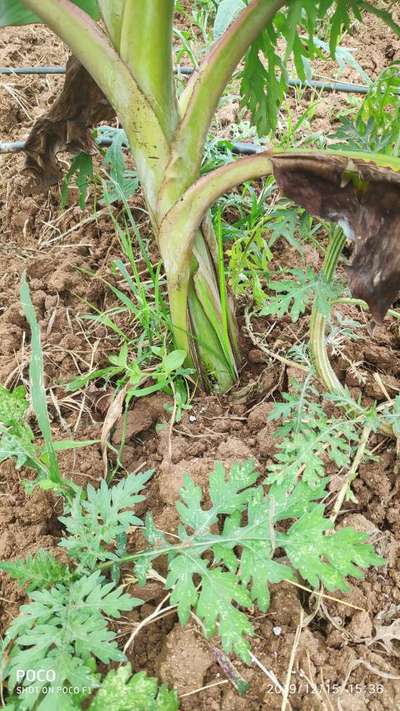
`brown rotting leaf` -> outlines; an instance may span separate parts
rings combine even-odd
[[[32,192],[43,192],[61,179],[62,173],[57,160],[57,153],[65,150],[75,155],[81,151],[93,153],[95,148],[90,129],[101,121],[110,120],[115,117],[115,112],[97,85],[82,65],[72,56],[67,63],[64,85],[62,91],[50,109],[36,121],[26,142],[25,151],[26,157],[25,172],[33,179],[28,189]]]
[[[367,302],[375,320],[382,321],[387,310],[396,299],[400,291],[400,175],[387,167],[380,167],[365,159],[351,158],[341,155],[293,153],[273,156],[274,174],[282,193],[302,206],[311,214],[337,223],[344,229],[346,236],[354,242],[352,262],[348,269],[349,282],[353,295]]]

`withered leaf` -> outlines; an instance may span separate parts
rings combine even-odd
[[[303,207],[311,214],[340,224],[348,238],[354,241],[352,262],[348,269],[349,285],[354,296],[367,302],[375,320],[382,321],[387,310],[398,297],[400,290],[400,173],[386,166],[384,159],[375,162],[372,158],[324,153],[292,153],[288,154],[275,154],[272,160],[275,174],[281,192]]]
[[[57,183],[63,175],[56,157],[58,153],[65,150],[73,154],[83,151],[93,154],[94,146],[90,129],[102,120],[111,120],[116,114],[102,92],[86,70],[77,59],[71,57],[67,64],[63,89],[48,112],[42,115],[35,123],[25,145],[26,160],[24,169],[31,179],[30,192],[45,191],[52,185]]]
[[[396,619],[390,626],[376,625],[376,632],[375,637],[371,640],[371,644],[373,643],[380,642],[384,647],[387,653],[387,654],[399,657],[400,655],[400,619]]]

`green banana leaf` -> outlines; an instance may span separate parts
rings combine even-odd
[[[3,27],[11,25],[23,25],[37,23],[42,23],[39,17],[26,8],[21,0],[0,0],[0,27]],[[93,19],[98,20],[100,17],[97,0],[71,0],[78,6],[88,13]]]

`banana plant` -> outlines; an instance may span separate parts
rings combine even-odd
[[[242,62],[241,95],[260,133],[273,132],[288,82],[286,63],[293,57],[299,77],[305,79],[309,60],[319,52],[313,40],[321,19],[330,18],[330,52],[334,55],[342,31],[365,12],[375,13],[396,32],[400,31],[389,13],[364,0],[220,0],[218,4],[215,42],[179,97],[174,77],[173,46],[174,0],[0,0],[0,26],[43,22],[66,43],[111,104],[126,132],[166,272],[172,326],[176,348],[187,353],[188,366],[195,367],[205,388],[226,391],[237,379],[240,356],[234,307],[221,274],[221,256],[208,209],[219,196],[244,181],[276,173],[281,190],[319,216],[336,221],[357,239],[364,229],[367,241],[372,239],[375,222],[363,225],[363,198],[368,194],[368,211],[373,200],[373,183],[391,185],[390,219],[385,220],[384,229],[398,228],[396,200],[398,166],[387,160],[384,166],[377,166],[373,155],[362,158],[343,154],[340,160],[329,154],[302,155],[267,152],[240,159],[200,177],[204,145],[221,96]],[[385,299],[393,297],[396,278],[391,271]],[[365,281],[372,283],[377,274],[367,274],[363,282],[363,299],[368,297]],[[385,269],[379,276],[379,288],[385,290]],[[277,48],[283,38],[286,47],[282,57]],[[360,265],[353,265],[354,273],[365,267],[362,254]],[[351,200],[360,220],[353,222]]]

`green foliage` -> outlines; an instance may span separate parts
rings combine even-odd
[[[69,170],[64,176],[61,191],[61,208],[64,209],[69,203],[69,193],[71,182],[73,177],[76,176],[76,182],[79,194],[79,204],[81,209],[84,209],[86,202],[89,185],[92,181],[94,176],[93,165],[93,161],[91,156],[83,151],[73,158]]]
[[[178,711],[179,705],[176,692],[170,690],[164,685],[159,686],[157,680],[148,676],[144,671],[132,675],[131,665],[120,666],[117,670],[110,670],[104,679],[101,687],[89,707],[89,711]]]
[[[71,558],[75,561],[79,573],[92,571],[97,562],[118,561],[118,556],[110,547],[120,536],[128,531],[129,527],[142,525],[141,520],[134,515],[129,509],[144,500],[145,496],[138,494],[153,474],[153,469],[136,475],[129,475],[110,489],[104,479],[97,490],[92,485],[88,485],[85,499],[78,493],[60,520],[64,525],[68,535],[61,540],[60,546],[66,550]]]
[[[218,39],[236,18],[242,10],[246,8],[246,3],[242,0],[221,0],[218,5],[214,23],[214,38]]]
[[[17,387],[12,391],[10,391],[0,384],[0,423],[5,427],[10,427],[19,425],[26,415],[28,406],[25,389],[22,385]]]
[[[101,310],[90,304],[91,310],[83,319],[104,326],[111,335],[117,338],[121,345],[109,358],[109,363],[103,367],[94,369],[75,378],[66,386],[72,391],[83,388],[93,381],[98,379],[115,384],[119,387],[128,386],[126,404],[134,397],[142,397],[158,391],[163,391],[179,399],[181,408],[186,406],[186,380],[194,371],[184,367],[185,353],[178,349],[170,351],[171,341],[171,324],[165,297],[165,280],[160,264],[153,265],[149,255],[148,245],[142,237],[127,200],[128,192],[121,189],[121,181],[128,180],[127,173],[121,174],[123,164],[113,161],[108,182],[103,182],[105,201],[109,206],[113,190],[124,207],[122,215],[123,225],[118,222],[110,205],[110,215],[121,245],[122,257],[114,260],[111,265],[111,271],[118,286],[114,282],[102,280],[105,285],[115,298],[117,304],[108,310]],[[120,315],[124,315],[124,325],[129,322],[133,336],[129,330],[120,326]],[[138,252],[146,267],[146,274],[138,267]],[[123,132],[119,130],[115,137],[121,136]],[[120,151],[121,144],[118,139],[117,144]],[[134,249],[137,241],[138,250]],[[99,277],[90,273],[93,278]]]
[[[272,248],[278,240],[283,239],[301,255],[304,251],[304,241],[318,244],[316,237],[323,227],[305,212],[285,199],[277,199],[277,187],[274,178],[267,178],[261,190],[249,183],[240,188],[239,192],[223,198],[219,201],[217,210],[220,211],[222,207],[227,216],[222,222],[223,237],[229,259],[227,267],[227,278],[231,288],[236,296],[249,295],[257,307],[264,306],[266,301],[265,291],[271,278],[270,266],[273,256]]]
[[[17,468],[24,466],[41,468],[40,462],[37,462],[37,454],[34,442],[34,435],[26,419],[28,408],[28,404],[24,387],[20,386],[10,391],[0,385],[0,462],[4,461],[10,458],[14,458],[16,463]]]
[[[49,669],[55,676],[52,695],[54,704],[62,704],[65,697],[62,686],[89,688],[97,687],[98,683],[93,671],[96,658],[106,664],[112,661],[122,661],[126,658],[119,650],[115,641],[116,634],[108,629],[105,616],[118,618],[123,611],[131,610],[141,602],[124,593],[112,583],[107,583],[98,571],[68,583],[59,583],[48,590],[34,591],[30,594],[31,602],[21,606],[19,615],[7,630],[6,641],[13,642],[4,671],[4,677],[8,679],[9,691],[13,691],[18,683],[24,688],[19,697],[21,711],[32,709],[46,709],[46,688],[50,682],[36,679],[34,685],[26,678],[20,682],[17,674],[18,670],[29,670]]]
[[[180,522],[173,544],[169,542],[163,532],[156,530],[151,516],[147,515],[144,533],[150,547],[125,559],[119,557],[118,539],[125,538],[130,526],[142,524],[131,510],[143,498],[139,493],[151,474],[132,475],[111,488],[103,481],[97,491],[91,486],[68,506],[61,520],[66,530],[60,544],[74,563],[73,570],[61,565],[48,554],[40,553],[26,562],[25,571],[20,563],[3,564],[2,568],[30,590],[30,602],[23,606],[6,634],[3,648],[10,647],[5,663],[4,677],[11,692],[16,688],[18,669],[50,669],[56,676],[50,696],[48,682],[35,683],[34,690],[27,678],[22,681],[23,691],[19,697],[20,711],[47,711],[46,699],[52,698],[60,709],[72,709],[79,699],[58,693],[56,688],[68,685],[76,687],[83,698],[100,684],[96,668],[96,662],[124,661],[124,656],[117,648],[114,633],[108,629],[105,617],[116,617],[142,603],[104,578],[99,570],[91,572],[99,564],[109,568],[135,558],[137,578],[143,585],[155,559],[167,554],[168,572],[165,584],[171,591],[170,602],[177,605],[179,620],[185,625],[192,610],[201,619],[207,636],[219,634],[224,649],[250,662],[249,636],[254,632],[246,611],[256,605],[262,612],[269,608],[269,585],[294,577],[297,570],[313,587],[323,583],[329,590],[347,590],[346,576],[362,577],[362,569],[382,562],[366,542],[366,537],[349,529],[333,532],[331,523],[324,515],[324,506],[318,503],[325,495],[326,479],[308,482],[306,476],[299,482],[287,471],[267,490],[256,483],[259,476],[252,462],[233,464],[229,474],[219,462],[209,477],[208,491],[204,492],[186,475],[177,506]],[[130,677],[130,669],[126,667],[107,676],[102,689],[92,702],[91,709],[111,708],[137,708],[130,703],[134,694],[138,709],[177,709],[176,696],[143,675]],[[340,444],[330,442],[333,460],[342,463]],[[289,402],[286,414],[289,428],[294,429],[294,407]],[[273,559],[278,548],[286,552],[288,563]],[[314,421],[323,415],[314,408]],[[203,504],[206,492],[209,505]]]
[[[340,467],[348,465],[352,455],[352,446],[359,438],[357,420],[328,416],[318,401],[318,394],[307,379],[304,384],[292,383],[293,391],[289,393],[283,393],[283,402],[276,403],[270,416],[270,420],[281,420],[282,423],[277,430],[277,436],[281,439],[275,459],[275,463],[269,466],[268,483],[290,482],[293,484],[301,474],[303,481],[313,487],[318,485],[320,480],[325,478],[326,459]]]
[[[384,70],[374,84],[370,87],[367,95],[362,103],[354,121],[346,117],[341,119],[341,125],[334,135],[338,142],[329,147],[336,149],[349,148],[366,152],[371,151],[396,156],[400,156],[400,63],[397,62]]]
[[[265,135],[276,129],[278,113],[288,85],[287,62],[292,59],[300,79],[304,80],[308,78],[310,61],[318,55],[319,49],[315,39],[319,23],[331,14],[329,25],[329,49],[334,59],[342,32],[350,28],[354,19],[362,20],[361,10],[377,13],[399,35],[400,29],[388,11],[376,11],[372,4],[358,0],[294,0],[288,9],[284,9],[276,14],[272,22],[260,35],[247,54],[242,79],[241,91],[243,104],[250,110],[259,135]],[[286,45],[286,51],[283,59],[278,48],[283,41]]]
[[[72,482],[63,481],[61,485],[53,481],[50,476],[48,455],[45,447],[38,446],[35,441],[35,436],[27,420],[29,405],[24,387],[20,386],[10,391],[0,385],[0,462],[10,459],[14,459],[17,468],[26,467],[37,472],[38,477],[35,481],[27,480],[23,482],[28,493],[37,485],[44,489],[58,490],[63,493],[71,495],[76,488]],[[92,445],[96,441],[80,441],[60,440],[62,441],[52,441],[54,452],[70,449],[75,449]],[[34,386],[31,379],[31,391]]]
[[[384,420],[392,426],[394,433],[396,437],[400,437],[400,395],[397,395],[394,400],[392,405],[384,409],[383,416]]]
[[[334,57],[337,64],[338,65],[339,75],[345,72],[348,68],[352,69],[354,73],[358,74],[361,79],[369,86],[372,82],[368,74],[356,59],[352,50],[344,46],[336,45]],[[330,47],[328,43],[315,36],[314,41],[316,47],[322,50],[323,54],[329,55],[330,51]]]
[[[129,509],[144,498],[138,494],[153,473],[146,472],[138,475],[131,475],[110,489],[104,480],[97,491],[90,485],[85,493],[80,491],[70,505],[67,501],[65,515],[59,519],[65,525],[65,535],[58,545],[66,550],[74,564],[73,569],[60,563],[46,551],[41,551],[24,561],[4,562],[0,567],[29,590],[30,602],[20,608],[20,613],[6,632],[4,650],[11,645],[4,662],[3,678],[8,680],[8,688],[11,693],[21,681],[17,676],[17,670],[50,670],[55,677],[52,683],[25,678],[22,682],[24,690],[18,697],[18,710],[48,711],[47,699],[51,699],[53,706],[62,709],[80,708],[78,701],[99,685],[99,679],[96,673],[96,659],[106,663],[126,660],[115,642],[116,634],[108,629],[106,617],[118,618],[121,613],[140,605],[142,601],[127,594],[113,582],[108,582],[96,568],[103,561],[117,561],[118,557],[113,551],[121,534],[126,534],[130,526],[143,523]],[[128,683],[128,688],[142,689],[142,709],[169,709],[170,695],[164,688],[158,694],[154,679],[147,684],[140,677]],[[56,689],[68,685],[79,690],[79,698]],[[110,677],[107,688],[111,691],[114,685]],[[121,704],[125,694],[121,688]],[[144,705],[147,697],[149,706]],[[45,689],[51,685],[51,691]]]
[[[28,592],[42,589],[46,589],[61,582],[67,583],[70,578],[70,572],[67,566],[61,563],[52,555],[47,550],[39,550],[35,556],[30,556],[23,560],[10,561],[0,562],[0,569],[8,573],[12,578],[16,580],[21,587],[25,587]]]
[[[24,274],[21,284],[21,304],[26,318],[31,329],[31,342],[32,354],[29,367],[29,375],[32,406],[44,440],[44,445],[40,447],[36,444],[34,434],[28,423],[28,413],[29,405],[24,387],[20,386],[10,391],[0,385],[0,462],[13,458],[18,469],[23,466],[35,470],[38,476],[36,480],[23,482],[27,491],[31,491],[37,485],[46,490],[51,489],[72,496],[76,488],[72,481],[63,480],[59,469],[56,452],[64,450],[90,446],[94,441],[53,441],[47,407],[47,401],[44,380],[43,354],[41,346],[40,330],[32,303],[28,284]]]
[[[97,135],[106,138],[111,138],[111,145],[105,152],[103,157],[104,165],[107,175],[107,180],[103,185],[106,203],[111,204],[118,201],[124,202],[137,192],[139,183],[136,171],[127,169],[123,149],[128,143],[126,133],[121,129],[115,129],[107,127],[100,127],[97,131]]]
[[[170,387],[172,381],[190,375],[193,371],[182,366],[187,354],[180,350],[175,350],[168,353],[165,348],[161,348],[154,346],[139,359],[129,357],[128,343],[123,343],[119,353],[109,357],[110,365],[101,369],[97,369],[75,379],[68,384],[68,389],[72,391],[82,388],[92,381],[101,378],[108,382],[116,377],[120,387],[126,384],[130,386],[127,392],[127,404],[133,397],[143,397],[159,391],[171,392]],[[150,356],[158,361],[150,367],[144,367]],[[151,379],[152,384],[148,384]]]
[[[4,27],[10,25],[23,25],[35,23],[39,23],[42,21],[36,15],[26,8],[21,0],[0,0],[0,27]],[[98,7],[97,0],[72,0],[73,3],[88,13],[92,17],[97,20],[100,17]]]
[[[101,184],[104,197],[103,201],[109,206],[116,202],[124,202],[137,192],[139,183],[136,171],[127,169],[123,148],[127,143],[127,138],[124,130],[101,125],[95,131],[95,139],[111,139],[111,144],[108,149],[102,152],[103,161],[102,168],[108,178]],[[69,193],[74,178],[78,189],[80,209],[84,209],[87,198],[89,186],[96,181],[93,166],[93,159],[90,154],[82,152],[73,158],[69,169],[64,177],[61,192],[61,207],[65,208],[69,203]]]
[[[236,296],[243,295],[250,295],[256,305],[260,305],[265,303],[265,294],[263,286],[263,281],[269,273],[269,265],[272,258],[272,254],[266,241],[257,229],[250,238],[246,235],[232,242],[232,246],[228,250],[229,261],[228,268],[228,272],[229,282],[233,291]]]
[[[256,127],[259,135],[266,135],[276,129],[278,108],[282,101],[287,87],[286,71],[282,60],[275,50],[275,40],[276,34],[271,30],[263,32],[249,50],[246,60],[241,86],[242,103],[251,112],[252,120]]]
[[[85,709],[89,711],[178,711],[179,705],[177,693],[163,684],[159,685],[158,680],[152,677],[147,676],[146,672],[132,673],[131,664],[126,664],[110,670],[101,680],[99,675],[96,675],[96,686],[100,687],[95,691],[94,697],[88,707],[87,703],[88,691],[78,692],[79,687],[74,685],[74,695],[54,693],[53,686],[47,687],[46,694],[47,702],[43,699],[36,708],[40,711],[53,711],[57,703],[57,711],[69,711]],[[9,699],[4,711],[24,711],[30,708],[20,696],[12,696],[14,703]]]
[[[307,306],[314,302],[323,315],[329,316],[332,302],[342,294],[342,287],[337,283],[329,281],[323,273],[317,274],[309,267],[304,270],[297,268],[287,270],[285,274],[294,278],[275,281],[269,284],[269,288],[278,293],[273,297],[269,297],[267,302],[260,312],[261,315],[273,315],[281,318],[285,314],[289,313],[293,321],[297,321],[301,315],[305,313]]]
[[[272,419],[282,419],[277,435],[283,439],[265,485],[258,484],[259,475],[251,462],[234,465],[228,474],[218,462],[205,492],[186,475],[177,506],[180,523],[172,544],[148,515],[144,529],[149,549],[124,557],[129,527],[143,525],[132,509],[144,499],[140,493],[152,472],[129,476],[111,489],[104,480],[97,489],[67,491],[61,482],[46,404],[40,333],[25,279],[21,291],[25,314],[31,326],[33,358],[30,371],[32,402],[46,445],[38,455],[27,419],[25,391],[0,389],[0,459],[13,455],[19,465],[37,466],[44,486],[70,494],[61,520],[65,533],[60,544],[72,564],[64,565],[44,550],[22,562],[4,562],[0,566],[30,593],[30,599],[7,632],[3,649],[7,652],[3,675],[12,694],[17,685],[17,669],[50,670],[56,672],[55,686],[79,686],[79,695],[47,694],[48,682],[38,683],[32,695],[30,681],[24,678],[21,698],[9,700],[21,710],[78,709],[82,700],[91,711],[135,709],[169,711],[179,708],[176,695],[142,673],[133,675],[129,665],[108,672],[93,700],[87,694],[102,683],[96,664],[125,660],[106,621],[141,604],[103,576],[101,570],[110,570],[112,577],[121,564],[136,559],[136,575],[143,584],[156,558],[167,556],[168,575],[165,583],[183,625],[195,611],[209,637],[218,633],[225,650],[249,661],[252,626],[247,613],[256,606],[262,611],[268,610],[270,585],[300,574],[313,588],[322,584],[329,590],[347,590],[346,577],[362,578],[362,568],[383,563],[361,533],[345,528],[335,532],[321,502],[327,495],[325,469],[329,461],[340,467],[348,466],[358,435],[359,420],[331,418],[317,400],[318,393],[310,385],[311,376],[276,405]],[[164,303],[159,268],[154,268],[145,248],[142,253],[149,275],[149,283],[142,284],[128,230],[116,229],[127,260],[115,260],[113,267],[119,286],[108,285],[120,304],[113,312],[92,314],[91,319],[107,326],[123,340],[120,348],[110,358],[108,365],[75,381],[71,389],[84,386],[93,378],[116,381],[118,388],[129,386],[127,400],[163,390],[175,393],[190,371],[184,368],[184,350],[167,351]],[[323,46],[314,36],[321,19],[332,13],[329,48],[336,57],[341,33],[370,3],[353,0],[294,0],[259,37],[247,54],[242,80],[243,101],[250,109],[259,130],[265,133],[276,128],[278,110],[287,87],[287,64],[292,56],[300,78],[309,77],[311,60]],[[260,223],[260,209],[276,187],[270,181],[261,197],[256,190],[248,189],[251,216],[249,234],[231,250],[231,280],[239,294],[245,280],[251,283],[256,304],[263,299],[262,280],[268,277],[272,243],[282,236],[297,247],[298,214],[286,204]],[[277,294],[260,313],[281,316],[289,312],[295,322],[314,298],[321,312],[327,314],[340,291],[310,269],[293,269],[270,287]],[[389,73],[375,94],[372,89],[363,106],[359,127],[382,143],[392,127],[389,118],[398,92],[397,78]],[[121,202],[126,210],[128,197],[138,188],[136,173],[127,170],[121,149],[126,136],[118,130],[106,155],[105,203]],[[217,4],[215,33],[218,37],[245,5],[242,0],[223,0]],[[93,171],[88,157],[77,157],[66,180],[76,173],[82,207]],[[141,335],[134,342],[125,335],[115,317],[124,311],[140,326]],[[399,432],[400,398],[396,398],[394,409],[384,415]],[[22,5],[13,0],[6,9],[20,23]],[[310,220],[302,214],[304,232],[310,231]],[[262,247],[263,230],[269,232],[270,242]],[[389,13],[371,9],[390,23]],[[147,295],[157,283],[155,303]],[[222,229],[220,236],[220,264],[223,268]],[[181,32],[187,54],[193,51]],[[286,43],[284,58],[277,48]],[[210,2],[201,3],[207,14]],[[372,130],[369,122],[379,114]]]
[[[155,528],[150,515],[146,519],[145,534],[150,547],[136,565],[136,573],[143,584],[154,558],[168,552],[169,568],[166,584],[171,590],[171,602],[177,604],[179,619],[183,625],[188,621],[191,609],[202,621],[207,635],[219,634],[225,651],[235,652],[246,661],[250,660],[248,636],[254,632],[244,609],[256,604],[264,612],[269,606],[269,584],[292,578],[297,569],[312,586],[322,583],[330,590],[348,588],[344,577],[350,575],[361,577],[361,568],[382,563],[363,535],[348,529],[334,533],[330,520],[324,517],[324,506],[316,504],[325,494],[326,479],[313,481],[311,486],[305,479],[298,483],[285,469],[278,483],[273,484],[268,493],[260,486],[255,486],[258,475],[252,462],[235,464],[227,476],[222,464],[218,463],[209,478],[209,507],[203,507],[204,492],[186,476],[177,507],[181,523],[178,529],[179,542],[169,545],[164,535]],[[284,548],[292,565],[283,564],[273,559],[276,548]],[[340,459],[341,445],[336,439],[332,444],[332,459]],[[278,523],[295,519],[287,533],[281,533]]]
[[[342,591],[348,591],[349,587],[344,578],[350,575],[359,579],[363,577],[360,567],[364,568],[374,565],[383,565],[383,560],[373,552],[372,546],[366,545],[367,535],[348,528],[344,528],[332,533],[333,526],[332,522],[324,516],[324,507],[320,505],[315,507],[291,526],[287,534],[283,534],[284,541],[280,540],[294,568],[299,571],[301,576],[314,587],[322,583],[330,592],[338,589]]]
[[[36,416],[44,441],[44,453],[48,466],[48,477],[47,481],[49,486],[54,488],[63,489],[66,485],[63,480],[59,469],[52,436],[44,382],[44,370],[43,353],[41,345],[41,340],[40,329],[32,302],[26,275],[24,274],[21,281],[20,292],[21,305],[25,316],[31,330],[31,344],[32,352],[29,367],[29,376],[31,387],[31,392],[32,406]]]
[[[27,420],[29,405],[24,387],[20,386],[10,391],[0,385],[0,462],[10,459],[14,459],[17,468],[25,467],[35,470],[38,476],[35,481],[27,480],[23,482],[28,493],[37,485],[44,489],[52,489],[72,495],[75,485],[71,482],[64,481],[60,484],[54,481],[50,476],[48,455],[45,447],[38,446],[35,441],[35,436]],[[94,441],[78,441],[62,440],[52,442],[55,454],[58,451],[89,446],[95,443]],[[35,382],[31,380],[31,391]]]

